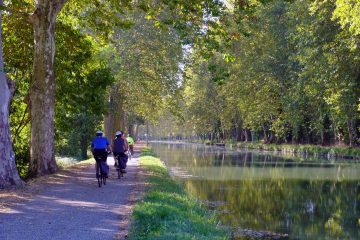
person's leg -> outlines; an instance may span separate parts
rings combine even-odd
[[[97,160],[95,164],[96,174],[96,178],[98,178],[100,174],[99,173],[99,167],[98,162]]]
[[[109,167],[107,164],[107,155],[108,155],[106,150],[105,149],[102,153],[102,164],[100,164],[102,173],[105,174],[106,177],[108,177]]]
[[[95,150],[93,153],[93,156],[95,160],[95,166],[96,174],[96,178],[100,177],[99,176],[99,172],[98,161],[97,159],[99,158],[99,152]]]
[[[114,153],[114,165],[115,167],[119,167],[120,165],[119,160],[120,162],[120,156],[118,152],[114,152],[113,155]]]
[[[121,168],[121,171],[124,173],[126,173],[125,169],[126,167],[127,159],[127,155],[125,153],[121,153],[120,156],[121,166],[120,164]]]

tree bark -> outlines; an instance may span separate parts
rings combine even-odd
[[[269,143],[268,132],[267,128],[264,124],[262,127],[263,127],[264,141],[264,143]]]
[[[356,129],[355,131],[353,121],[352,119],[348,119],[347,122],[347,126],[349,141],[349,146],[353,148],[356,143]]]
[[[110,92],[110,103],[109,112],[107,116],[105,116],[104,126],[105,132],[105,136],[110,140],[115,138],[115,132],[120,130],[125,131],[124,127],[124,118],[123,101],[119,93],[119,86],[118,86]]]
[[[87,151],[89,145],[89,141],[87,137],[88,136],[82,136],[80,142],[81,142],[80,146],[81,144],[81,158],[84,160],[88,158]]]
[[[30,173],[31,176],[39,176],[56,172],[58,168],[56,164],[54,150],[54,112],[55,90],[54,60],[55,50],[55,26],[56,18],[66,0],[36,0],[36,9],[30,19],[33,25],[34,33],[34,52],[33,75],[32,81],[30,87],[30,107],[31,124]]]
[[[0,163],[0,189],[8,187],[12,185],[21,186],[23,183],[19,176],[18,171],[16,167],[15,160],[15,155],[13,151],[10,134],[9,117],[9,108],[13,92],[14,92],[14,83],[11,81],[6,79],[5,75],[2,70],[0,73],[0,129],[0,156],[1,154]],[[2,57],[0,60],[2,63]]]
[[[12,185],[21,186],[23,183],[19,176],[16,166],[15,161],[15,155],[13,151],[10,134],[9,117],[9,108],[10,104],[14,91],[14,82],[13,82],[6,78],[4,71],[3,57],[2,46],[2,13],[0,10],[0,157],[0,189],[7,187]],[[0,5],[3,5],[3,1],[0,0]]]

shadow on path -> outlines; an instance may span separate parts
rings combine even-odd
[[[134,198],[138,191],[142,188],[143,182],[139,174],[138,152],[134,157],[128,163],[127,172],[122,179],[117,179],[117,172],[113,166],[114,162],[113,157],[108,156],[108,163],[110,167],[110,174],[106,185],[99,189],[95,175],[95,169],[94,164],[90,167],[68,171],[56,175],[50,183],[46,185],[43,191],[28,201],[23,201],[16,204],[6,213],[0,213],[0,239],[4,240],[23,239],[112,239],[124,239],[127,234],[129,223],[129,219],[134,202]]]

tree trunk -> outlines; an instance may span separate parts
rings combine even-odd
[[[134,127],[134,134],[133,137],[135,141],[138,137],[138,132],[139,126],[137,123]]]
[[[87,136],[82,136],[81,141],[80,139],[81,151],[81,159],[83,159],[84,160],[88,158],[87,152],[89,144],[89,140],[88,140]]]
[[[6,78],[4,71],[3,57],[2,46],[2,13],[0,10],[0,157],[0,189],[7,187],[12,185],[21,186],[23,183],[19,176],[16,166],[15,161],[15,155],[13,151],[10,134],[9,117],[9,108],[10,104],[14,91],[14,83]],[[3,5],[3,1],[0,0],[0,5]]]
[[[269,143],[268,133],[267,128],[264,124],[262,127],[263,127],[264,141],[264,143]]]
[[[115,138],[115,132],[121,130],[121,131],[125,131],[124,126],[124,118],[123,101],[120,96],[118,87],[117,87],[110,92],[110,103],[109,112],[107,116],[106,115],[104,123],[106,125],[104,126],[105,132],[105,136],[110,140]]]
[[[19,176],[18,171],[16,167],[15,160],[15,155],[13,151],[10,134],[9,117],[9,108],[11,100],[14,90],[14,83],[11,81],[6,79],[4,72],[0,70],[0,156],[1,154],[0,163],[0,189],[7,187],[12,185],[21,186],[23,183]],[[2,57],[2,50],[0,51],[0,66],[3,70]],[[0,48],[2,49],[2,44],[0,43]]]
[[[354,127],[353,121],[352,119],[348,119],[347,122],[348,133],[349,141],[349,146],[352,147],[355,145],[356,141],[356,133]]]
[[[31,119],[31,125],[30,174],[32,176],[39,176],[56,172],[58,168],[55,161],[54,148],[54,112],[55,90],[54,60],[55,50],[55,25],[56,17],[66,0],[36,0],[36,9],[31,18],[34,30],[34,51],[33,76],[30,88],[30,101],[31,107],[30,111]]]

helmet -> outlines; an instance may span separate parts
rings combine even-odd
[[[114,134],[117,136],[123,135],[122,134],[122,132],[120,131],[118,131]]]
[[[102,136],[103,134],[104,133],[100,130],[96,132],[97,137],[98,136]]]

